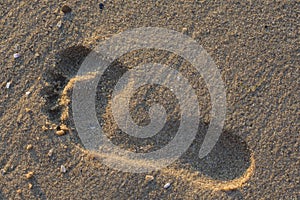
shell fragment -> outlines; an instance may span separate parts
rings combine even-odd
[[[63,173],[67,173],[65,172],[67,171],[64,165],[61,165],[61,169],[59,170]]]
[[[164,186],[164,189],[168,189],[171,185],[172,184],[168,182],[168,184],[167,182]]]
[[[18,53],[16,53],[13,55],[15,59],[19,58],[21,55]]]
[[[6,84],[6,88],[9,89],[10,88],[11,82],[7,82]]]

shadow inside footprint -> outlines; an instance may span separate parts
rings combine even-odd
[[[196,138],[186,153],[182,157],[180,161],[183,164],[190,166],[191,170],[196,170],[205,175],[214,179],[221,180],[232,180],[241,177],[244,173],[250,166],[250,161],[251,153],[245,141],[240,137],[225,130],[220,136],[218,141],[210,153],[205,157],[201,159],[198,156],[199,152],[202,142],[203,138],[199,138],[202,136],[197,135]]]
[[[50,120],[53,121],[59,120],[61,113],[61,108],[59,105],[59,100],[61,93],[68,82],[71,78],[75,76],[81,65],[86,56],[91,52],[91,49],[81,45],[74,46],[61,50],[56,56],[56,63],[54,67],[47,69],[43,76],[47,85],[42,89],[41,94],[46,100],[46,103],[43,111],[47,114]]]

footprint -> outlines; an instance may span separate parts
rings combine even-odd
[[[45,73],[43,77],[47,85],[42,89],[41,94],[46,100],[45,106],[43,111],[46,113],[51,121],[58,123],[62,112],[62,108],[59,104],[59,100],[62,92],[64,88],[67,84],[71,78],[75,76],[80,66],[84,59],[91,51],[91,49],[81,45],[77,46],[73,46],[65,49],[59,52],[56,56],[56,65],[52,68],[48,69]]]
[[[142,100],[153,98],[160,96],[159,91],[163,91],[174,103],[165,103],[168,108],[169,117],[165,126],[161,133],[144,141],[140,138],[136,138],[130,137],[117,128],[111,114],[108,96],[111,96],[114,86],[120,78],[128,69],[129,64],[123,65],[122,58],[111,64],[101,78],[97,88],[96,101],[97,99],[96,110],[98,119],[106,133],[113,143],[131,151],[140,152],[150,152],[162,147],[170,141],[174,136],[179,126],[180,122],[176,99],[166,88],[158,87],[145,87],[136,93],[136,98],[141,100],[139,103],[134,98],[131,107],[133,118],[138,124],[145,125],[150,122],[147,113],[149,105]],[[208,126],[205,122],[200,122],[198,133],[194,141],[186,153],[182,156],[178,162],[180,166],[184,168],[188,167],[191,171],[197,171],[213,179],[222,181],[233,180],[242,176],[251,165],[251,153],[245,141],[240,137],[229,131],[224,131],[212,151],[203,159],[198,159],[198,154]],[[59,124],[63,108],[59,104],[62,93],[67,84],[76,74],[81,64],[85,58],[92,50],[83,46],[73,46],[59,52],[56,58],[56,66],[46,71],[44,76],[47,86],[42,90],[41,94],[46,100],[44,111],[52,122]],[[138,63],[132,62],[131,65],[134,66]],[[70,122],[73,126],[72,116]],[[135,57],[135,51],[131,57]]]

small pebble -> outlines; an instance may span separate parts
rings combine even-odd
[[[54,148],[50,149],[48,153],[47,152],[48,157],[51,157],[53,155],[54,149],[52,149]]]
[[[27,96],[32,92],[28,91],[25,93],[26,95]]]
[[[61,11],[65,14],[70,13],[72,10],[69,6],[65,5],[63,5],[61,9]]]
[[[105,4],[101,3],[99,5],[100,10],[102,11],[104,9],[104,5]]]
[[[57,125],[55,124],[51,124],[50,129],[50,130],[54,130],[57,129]]]
[[[30,182],[28,185],[29,190],[30,188],[31,190],[33,186]]]
[[[69,128],[64,124],[62,124],[59,126],[61,130],[65,131],[69,131]]]
[[[6,170],[5,169],[1,169],[0,172],[2,176],[6,173]]]
[[[21,194],[22,192],[21,188],[20,190],[19,188],[17,191],[18,194]]]
[[[9,89],[10,88],[11,82],[7,82],[6,84],[6,88]]]
[[[164,185],[164,189],[168,189],[171,185],[171,183],[167,183]]]
[[[48,130],[48,129],[44,124],[42,127],[43,132],[44,131]]]
[[[28,179],[32,178],[34,173],[33,172],[29,172],[24,176]]]
[[[33,145],[32,144],[28,144],[26,148],[27,150],[31,150],[33,147]]]
[[[145,181],[148,182],[152,181],[153,179],[154,181],[154,177],[151,175],[146,175],[145,177]]]
[[[188,29],[184,27],[183,29],[182,27],[182,33],[186,34]]]
[[[20,56],[20,54],[18,53],[16,53],[13,55],[15,59],[19,58]]]
[[[25,112],[29,113],[30,111],[31,113],[31,109],[27,108],[25,108]]]
[[[59,28],[63,27],[62,26],[62,21],[59,21],[56,26]]]
[[[61,169],[60,170],[62,173],[66,173],[66,169],[64,165],[61,165]]]
[[[63,130],[60,130],[56,131],[56,134],[60,136],[64,135],[65,133],[65,131]]]

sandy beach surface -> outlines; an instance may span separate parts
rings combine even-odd
[[[9,0],[0,0],[0,170],[0,199],[177,199],[282,199],[293,200],[300,199],[300,134],[300,21],[300,1],[250,1],[176,1],[138,1],[108,0],[104,2],[98,1],[79,1],[33,0],[29,1]],[[142,125],[149,123],[149,116],[145,110],[158,98],[170,115],[168,123],[164,127],[165,134],[161,134],[144,141],[127,136],[124,132],[120,132],[113,117],[109,101],[113,87],[125,72],[141,63],[155,62],[173,66],[187,77],[201,100],[199,104],[201,121],[196,138],[186,152],[172,164],[162,169],[147,173],[137,173],[123,172],[106,166],[102,161],[103,157],[113,155],[99,155],[87,150],[77,132],[72,115],[72,89],[77,71],[84,59],[100,42],[108,39],[118,33],[140,27],[160,27],[180,32],[192,38],[207,51],[220,71],[226,90],[226,105],[227,111],[223,131],[216,145],[207,157],[200,160],[197,156],[211,117],[209,113],[211,108],[210,97],[204,81],[199,74],[195,73],[189,62],[178,56],[166,51],[149,49],[127,53],[110,65],[97,87],[96,104],[97,116],[108,138],[120,147],[136,153],[153,151],[162,147],[172,139],[179,126],[178,102],[169,89],[163,87],[141,88],[135,95],[130,105],[133,110],[141,104],[142,110],[137,110],[133,120]],[[146,96],[150,103],[140,104],[139,100]],[[145,164],[137,162],[133,164],[138,168]],[[118,162],[131,162],[124,159]]]

